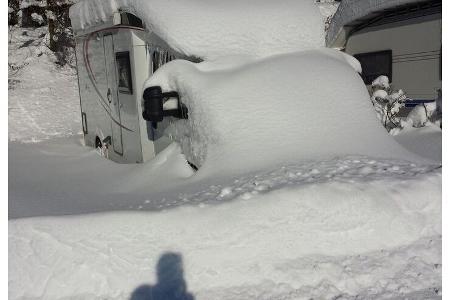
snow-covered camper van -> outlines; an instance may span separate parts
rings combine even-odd
[[[119,11],[92,26],[74,31],[76,43],[76,52],[82,122],[85,144],[94,147],[100,147],[106,156],[113,161],[124,163],[131,163],[142,162],[152,158],[171,143],[170,138],[162,134],[163,130],[171,121],[171,117],[162,119],[162,115],[182,118],[187,118],[187,111],[183,110],[176,93],[163,93],[159,88],[149,89],[144,93],[149,109],[143,113],[142,102],[142,88],[145,80],[149,77],[162,65],[176,58],[187,58],[174,51],[160,38],[149,30],[145,29],[145,24],[133,14],[123,11]]]
[[[442,23],[441,0],[364,0],[343,0],[332,20],[326,38],[327,47],[338,48],[354,56],[361,62],[363,79],[367,85],[380,75],[387,75],[395,89],[403,89],[409,98],[413,99],[410,104],[432,101],[437,98],[441,88],[441,29]]]

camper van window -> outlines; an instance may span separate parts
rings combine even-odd
[[[122,25],[126,25],[134,27],[143,28],[143,21],[134,15],[129,13],[124,13],[126,12],[122,13],[121,14],[121,23]]]
[[[361,63],[362,71],[361,75],[365,83],[366,84],[370,84],[379,76],[384,75],[388,77],[392,83],[392,50],[384,50],[386,51],[381,51],[366,53],[355,54],[354,56]]]
[[[131,70],[129,52],[119,52],[117,53],[116,54],[116,58],[118,77],[118,84],[119,92],[125,93],[132,94],[132,87]]]

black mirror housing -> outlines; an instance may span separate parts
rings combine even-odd
[[[160,86],[153,86],[145,89],[143,95],[144,103],[143,118],[148,121],[153,122],[161,122],[164,116],[163,107],[163,94]]]

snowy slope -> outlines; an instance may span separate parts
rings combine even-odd
[[[8,48],[8,62],[10,66],[8,77],[9,88],[8,93],[8,108],[9,140],[24,142],[35,142],[55,137],[70,136],[81,132],[78,88],[76,70],[69,67],[58,67],[55,63],[56,59],[51,51],[45,45],[46,41],[46,27],[24,29],[16,27],[11,27]]]

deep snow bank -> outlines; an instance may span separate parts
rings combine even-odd
[[[9,299],[127,299],[139,284],[156,282],[155,267],[159,258],[168,250],[182,254],[185,269],[184,278],[197,299],[302,299],[313,295],[329,299],[342,295],[389,293],[397,295],[427,288],[440,286],[440,247],[432,240],[441,234],[441,176],[439,172],[432,172],[413,179],[395,180],[391,177],[367,182],[344,182],[334,181],[317,184],[292,186],[218,205],[199,205],[152,213],[121,212],[108,214],[18,219],[9,222]],[[421,240],[419,248],[415,246],[417,240]]]
[[[124,9],[132,12],[144,21],[148,29],[153,31],[167,42],[176,50],[182,53],[207,59],[225,55],[244,54],[263,56],[314,48],[324,46],[324,24],[318,8],[312,0],[285,0],[281,1],[261,0],[250,0],[246,1],[234,0],[229,1],[215,0],[206,1],[196,0],[176,0],[172,1],[160,0],[84,0],[71,7],[70,16],[73,28],[77,31],[110,20],[114,12]]]
[[[353,154],[380,157],[415,159],[388,135],[377,120],[366,89],[360,77],[355,70],[359,70],[359,65],[354,58],[331,49],[323,49],[273,56],[263,59],[228,58],[199,64],[179,60],[171,62],[160,69],[146,82],[146,86],[161,85],[164,90],[177,90],[189,110],[189,119],[177,122],[167,133],[173,135],[180,143],[188,159],[206,170],[251,169],[274,163],[320,159]]]

